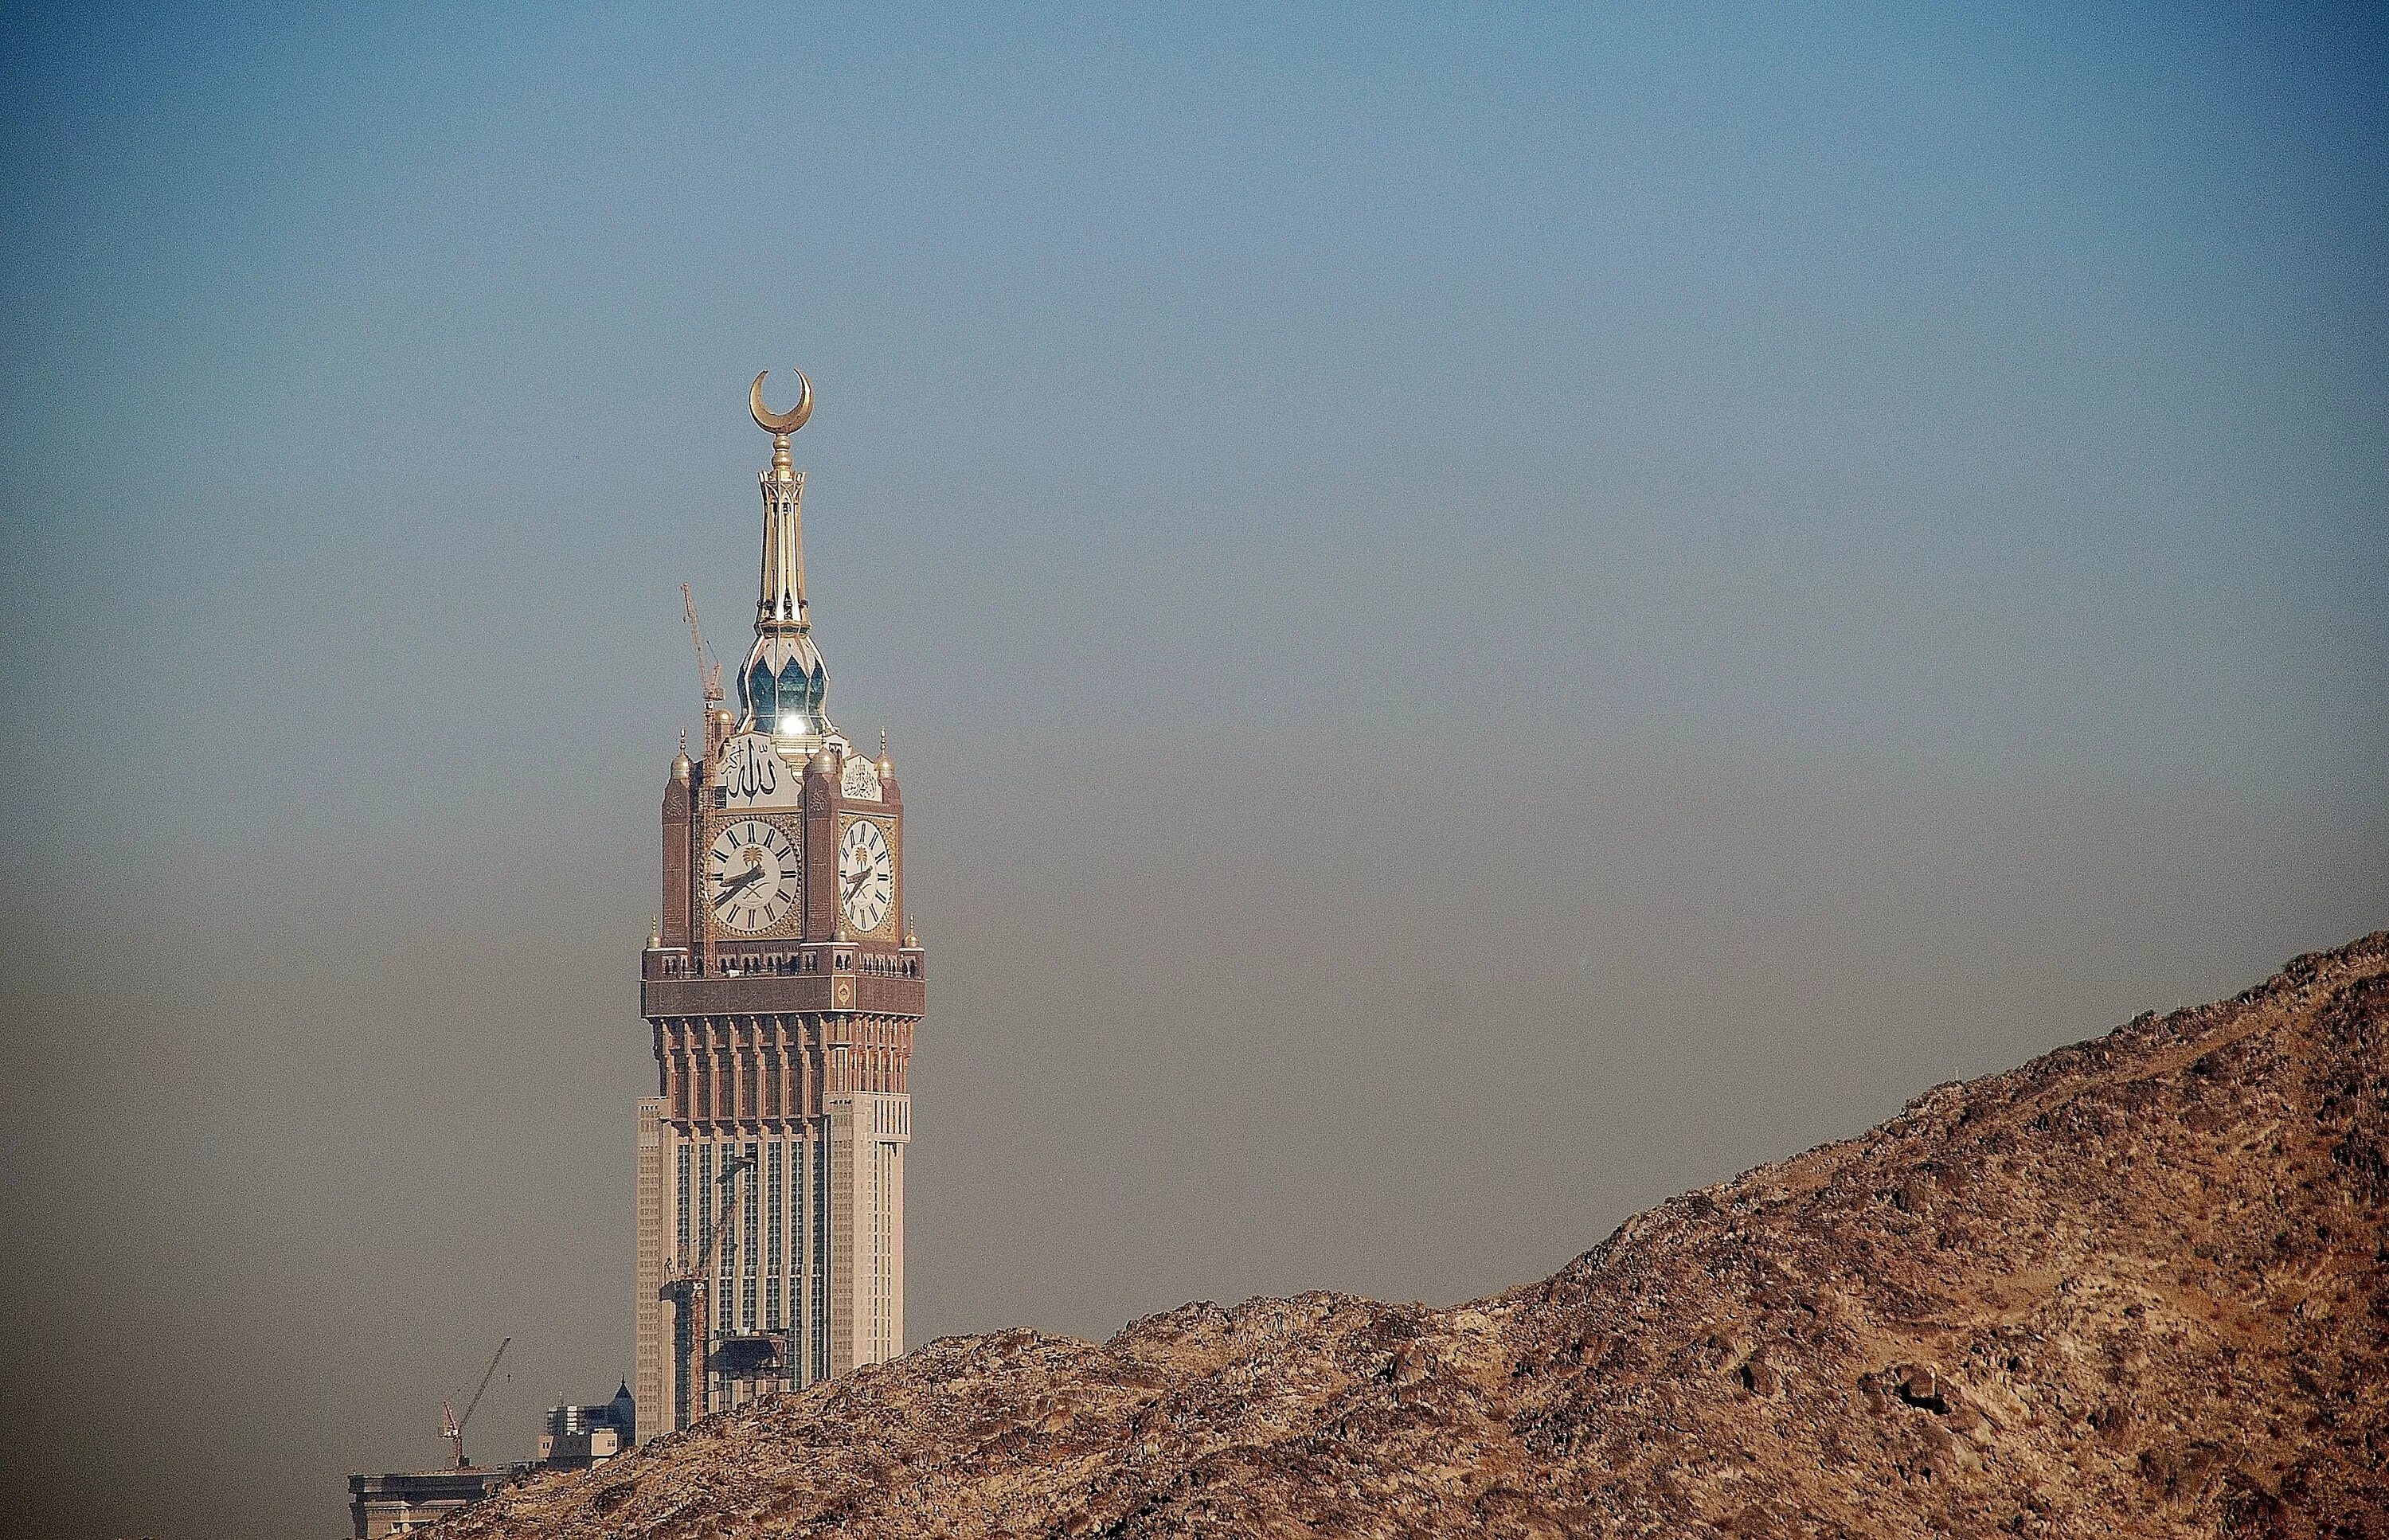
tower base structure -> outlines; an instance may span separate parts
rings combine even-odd
[[[672,1096],[644,1098],[637,1107],[636,1395],[649,1428],[676,1429],[774,1391],[796,1390],[902,1354],[904,1343],[904,1167],[911,1133],[911,1098],[895,1090],[834,1089],[811,1101],[817,1113],[723,1119],[676,1116]],[[850,1024],[833,1020],[798,1028],[798,1036],[875,1030],[909,1038],[909,1023]],[[769,1063],[769,1043],[733,1050]],[[703,1277],[674,1259],[707,1256]],[[672,1037],[703,1037],[706,1028],[672,1025]]]

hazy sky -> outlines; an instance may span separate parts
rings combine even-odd
[[[808,566],[835,717],[860,737],[890,728],[932,990],[915,1059],[909,1243],[912,1338],[1017,1323],[1092,1335],[1184,1300],[1325,1286],[1449,1302],[1547,1274],[1642,1205],[1886,1116],[1917,1089],[2259,980],[2287,956],[2389,923],[2389,45],[2355,8],[1669,8],[551,12],[9,9],[0,66],[0,630],[5,886],[0,1526],[12,1534],[342,1534],[345,1473],[435,1463],[440,1401],[517,1339],[468,1443],[484,1457],[528,1457],[541,1406],[608,1395],[631,1366],[632,1105],[654,1073],[633,977],[657,895],[657,809],[676,736],[698,707],[677,585],[692,581],[722,655],[744,649],[767,449],[742,400],[756,369],[810,372]]]

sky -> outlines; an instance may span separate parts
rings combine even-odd
[[[769,445],[744,408],[756,370],[811,376],[806,556],[833,717],[897,757],[931,1000],[913,1064],[908,1317],[912,1341],[1017,1324],[1094,1337],[1182,1301],[1323,1288],[1450,1303],[1545,1276],[1647,1204],[1880,1120],[1921,1089],[2251,984],[2389,915],[2389,32],[2357,6],[1744,7],[8,8],[0,76],[0,760],[14,789],[0,831],[0,1219],[13,1256],[0,1287],[0,1533],[70,1536],[342,1534],[346,1473],[435,1464],[440,1405],[514,1340],[466,1442],[477,1458],[528,1457],[543,1406],[607,1397],[631,1368],[632,1105],[655,1075],[634,975],[658,895],[658,802],[699,692],[677,590],[691,583],[720,654],[743,654]]]

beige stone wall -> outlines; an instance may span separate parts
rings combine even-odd
[[[877,1332],[869,1361],[884,1361],[901,1356],[904,1350],[904,1178],[906,1149],[910,1139],[910,1100],[908,1095],[878,1095],[872,1098],[875,1116],[872,1133],[878,1151],[879,1190],[871,1196],[877,1221],[875,1266]]]
[[[834,1375],[901,1355],[903,1350],[903,1199],[904,1149],[910,1139],[910,1098],[901,1094],[850,1092],[833,1095],[828,1105],[833,1198],[831,1221],[832,1264],[831,1371]]]
[[[880,1361],[901,1356],[904,1350],[904,1289],[903,1204],[905,1143],[883,1139],[881,1146],[888,1174],[888,1185],[883,1206],[883,1249],[885,1281],[882,1298],[883,1337],[876,1349]]]
[[[829,1220],[830,1259],[830,1371],[833,1377],[850,1372],[856,1364],[856,1302],[854,1285],[857,1234],[855,1221],[858,1153],[854,1095],[841,1092],[829,1098],[827,1114],[831,1207]]]
[[[633,1394],[636,1401],[637,1436],[643,1441],[674,1426],[671,1396],[671,1323],[669,1309],[660,1297],[670,1254],[667,1202],[670,1139],[661,1098],[644,1098],[637,1104],[636,1233],[634,1246],[635,1327]]]

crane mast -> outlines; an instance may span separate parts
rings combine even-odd
[[[714,1180],[722,1194],[717,1217],[693,1262],[683,1257],[679,1274],[667,1282],[664,1292],[675,1300],[688,1343],[687,1374],[691,1398],[700,1417],[706,1405],[707,1361],[709,1343],[709,1279],[724,1231],[735,1223],[738,1178],[757,1165],[752,1157],[742,1153],[728,1161]]]
[[[453,1400],[443,1400],[441,1435],[451,1442],[454,1468],[460,1470],[469,1469],[462,1442],[465,1427],[482,1398],[498,1365],[512,1339],[508,1337],[502,1341],[488,1365],[462,1417],[454,1412]]]
[[[684,614],[696,655],[709,719],[724,700],[722,666],[713,656],[704,640],[691,586],[684,582],[682,586],[684,604]]]

